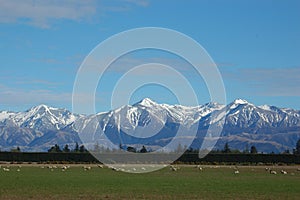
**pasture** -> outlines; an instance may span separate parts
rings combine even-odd
[[[72,165],[67,169],[61,169],[62,165],[8,165],[2,164],[0,171],[0,199],[10,199],[14,200],[25,199],[126,199],[299,199],[300,195],[300,172],[297,166],[272,166],[271,169],[278,173],[273,175],[262,166],[245,166],[236,168],[232,166],[202,166],[202,171],[198,168],[192,165],[182,166],[175,166],[177,170],[170,170],[170,166],[155,172],[138,174],[126,173],[110,169],[106,167],[101,168],[96,165],[88,165],[85,170],[82,165]],[[287,174],[280,173],[281,170],[287,171]]]

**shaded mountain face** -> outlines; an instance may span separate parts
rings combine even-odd
[[[140,147],[144,145],[149,149],[155,150],[167,145],[175,141],[173,148],[176,148],[176,145],[189,144],[188,140],[195,137],[191,147],[195,149],[200,148],[207,131],[210,126],[222,126],[224,121],[223,130],[215,148],[222,149],[226,141],[232,149],[238,149],[242,150],[253,145],[257,147],[258,151],[269,152],[280,152],[284,150],[294,148],[297,141],[300,137],[300,111],[291,109],[284,109],[273,106],[266,105],[262,106],[256,106],[242,99],[238,99],[227,105],[222,105],[215,103],[210,103],[203,105],[191,107],[176,105],[159,104],[147,98],[133,105],[127,105],[111,111],[87,116],[83,115],[74,114],[67,110],[41,105],[32,108],[24,112],[12,112],[4,111],[0,112],[0,146],[1,150],[9,149],[18,146],[24,151],[45,151],[55,144],[63,145],[68,144],[72,147],[72,144],[83,142],[88,145],[94,145],[95,141],[99,144],[111,148],[119,145]],[[195,131],[196,136],[192,135]]]

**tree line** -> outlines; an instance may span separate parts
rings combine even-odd
[[[128,146],[120,144],[118,150],[113,149],[105,148],[96,143],[93,150],[90,151],[99,152],[103,152],[107,153],[111,152],[115,152],[119,150],[122,150],[135,153],[145,153],[150,152],[153,150],[147,148],[143,145],[140,150],[132,146]],[[67,144],[62,147],[64,148],[62,148],[57,144],[56,144],[49,148],[47,152],[52,153],[58,153],[62,152],[67,153],[81,153],[88,152],[84,145],[79,145],[76,141],[74,149],[70,149],[69,145]],[[258,152],[257,148],[253,145],[249,149],[248,147],[243,151],[231,148],[228,143],[225,143],[223,149],[219,150],[212,150],[211,153],[220,154],[218,153],[230,154],[228,153],[239,154],[257,154]],[[179,143],[178,147],[173,151],[177,152],[196,153],[200,150],[198,149],[191,149],[193,148],[186,149],[186,147],[182,147]],[[299,139],[296,144],[295,148],[294,148],[292,153],[288,150],[285,151],[280,154],[289,154],[300,155],[300,139]],[[10,152],[21,152],[20,146],[16,148],[12,148]],[[276,154],[273,152],[271,152],[271,154]]]
[[[69,147],[69,145],[67,144],[61,149],[59,145],[57,144],[56,144],[49,149],[48,150],[49,153],[53,153],[53,152],[57,153],[62,152],[68,153],[72,152],[79,153],[79,152],[81,153],[88,152],[84,145],[79,145],[76,141],[75,148],[71,150]]]

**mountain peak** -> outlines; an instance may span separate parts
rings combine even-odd
[[[240,99],[235,99],[233,102],[233,104],[248,104],[250,103],[246,100],[242,99],[238,98]]]
[[[138,105],[136,104],[140,105],[147,106],[157,105],[157,103],[149,98],[145,98],[135,104],[133,105]]]
[[[39,105],[31,107],[29,110],[26,111],[31,111],[36,110],[37,111],[42,109],[43,110],[47,110],[49,107],[48,106],[44,104],[41,104]]]

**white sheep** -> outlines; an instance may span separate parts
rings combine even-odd
[[[240,173],[239,170],[235,170],[234,173],[235,174],[239,174]]]
[[[170,168],[170,170],[175,171],[177,171],[177,168],[171,165]]]
[[[197,165],[196,168],[200,171],[204,170],[203,169],[200,165]]]
[[[272,169],[269,168],[265,168],[265,171],[270,171]]]
[[[7,168],[3,168],[3,171],[8,172],[11,170]]]
[[[85,171],[90,170],[91,170],[91,167],[89,166],[83,166],[83,167]]]
[[[270,170],[270,174],[275,174],[276,176],[277,172],[273,170],[272,170]]]
[[[66,166],[62,166],[61,169],[64,170],[68,169],[68,167]]]
[[[287,174],[287,171],[281,170],[281,174]]]

